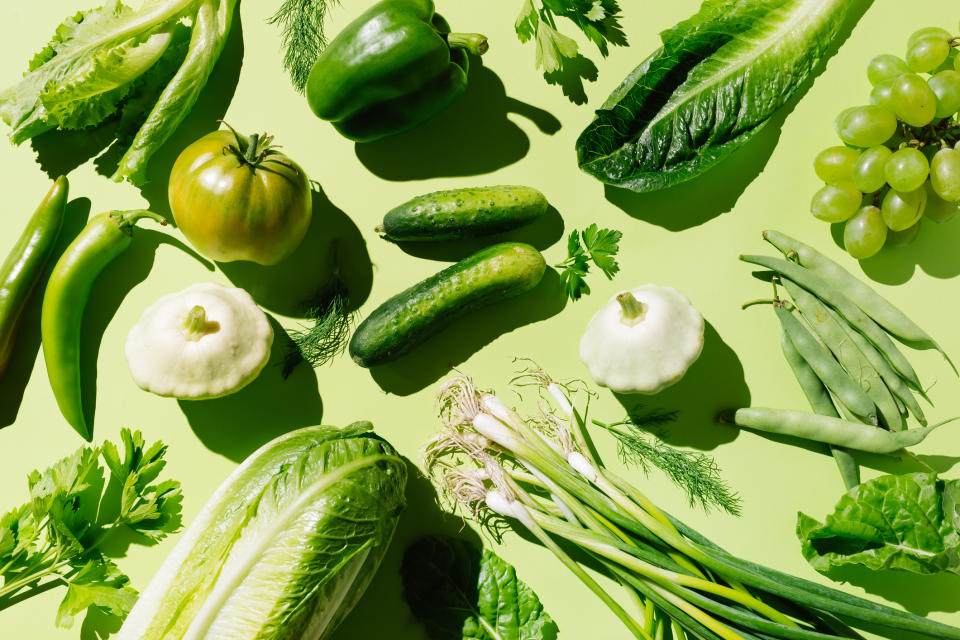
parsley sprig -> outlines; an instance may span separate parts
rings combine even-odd
[[[619,24],[620,8],[616,0],[524,0],[515,25],[515,30],[521,42],[536,40],[536,66],[548,74],[562,70],[566,63],[579,57],[578,45],[575,41],[558,30],[556,18],[561,17],[571,20],[599,50],[603,56],[608,56],[608,44],[625,46],[626,38]]]
[[[590,269],[591,260],[610,280],[620,269],[615,257],[619,249],[619,242],[622,236],[620,231],[608,229],[599,229],[595,222],[581,231],[573,230],[568,239],[568,259],[554,266],[562,270],[560,275],[565,295],[572,300],[578,300],[582,295],[591,293],[585,278]]]
[[[152,545],[180,527],[180,483],[170,480],[155,482],[165,465],[163,457],[167,447],[159,441],[147,448],[141,433],[124,429],[121,434],[121,448],[107,441],[100,447],[83,447],[44,471],[33,471],[28,477],[30,501],[0,517],[0,610],[61,584],[68,588],[56,616],[57,627],[70,628],[75,617],[90,607],[97,607],[109,616],[124,618],[137,598],[137,593],[129,584],[129,579],[105,554],[104,550],[117,533],[125,530],[129,534],[126,539]],[[109,479],[100,463],[101,456],[109,472]]]

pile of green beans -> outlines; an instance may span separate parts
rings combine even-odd
[[[758,408],[741,409],[723,414],[721,419],[742,427],[822,442],[829,446],[848,489],[859,485],[859,467],[849,450],[889,455],[920,442],[937,426],[926,427],[927,422],[916,396],[926,397],[916,373],[894,339],[913,348],[936,348],[952,364],[937,342],[895,306],[835,262],[804,243],[777,231],[764,231],[763,237],[784,254],[784,258],[741,254],[740,260],[772,270],[775,289],[779,281],[789,296],[789,301],[775,295],[771,302],[782,327],[781,345],[785,356],[814,413]],[[910,414],[924,427],[907,432],[907,419]]]

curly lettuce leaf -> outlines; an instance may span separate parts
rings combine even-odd
[[[660,34],[664,45],[641,63],[611,94],[575,144],[581,169],[610,185],[641,192],[663,189],[700,175],[754,137],[810,76],[841,29],[851,4],[845,0],[706,0],[697,14]]]
[[[171,21],[178,19],[187,0],[161,4],[150,3],[137,12],[115,0],[93,10],[80,12],[68,18],[59,26],[50,42],[30,60],[27,74],[17,83],[0,93],[0,116],[12,128],[11,139],[16,145],[50,129],[80,129],[100,124],[116,112],[121,102],[130,90],[130,85],[162,56],[171,39]]]
[[[798,514],[797,534],[802,543],[803,555],[814,568],[822,572],[846,565],[862,565],[870,569],[898,569],[924,574],[943,572],[960,573],[960,512],[957,507],[960,496],[960,480],[941,480],[935,474],[915,473],[903,475],[886,475],[864,483],[843,496],[823,524],[802,513]]]

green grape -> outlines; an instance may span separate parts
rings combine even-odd
[[[951,47],[948,39],[934,36],[927,36],[916,41],[907,51],[906,60],[908,67],[913,71],[919,73],[926,73],[938,67],[946,60],[949,55]]]
[[[906,147],[893,153],[884,165],[884,174],[887,182],[895,191],[908,192],[919,189],[927,179],[930,172],[930,164],[922,152],[912,147]]]
[[[954,57],[954,69],[959,72],[960,72],[960,55],[958,55]]]
[[[881,209],[883,220],[888,228],[895,231],[903,230],[913,225],[923,215],[927,198],[927,193],[925,187],[909,192],[901,192],[891,189],[885,196],[881,205]]]
[[[867,75],[871,85],[876,85],[884,81],[893,79],[904,73],[910,72],[906,62],[897,56],[889,54],[881,54],[871,59],[868,64],[867,69]]]
[[[929,37],[933,37],[940,38],[944,40],[950,40],[953,36],[950,32],[940,27],[925,27],[914,32],[909,36],[906,47],[911,48],[920,40]]]
[[[864,193],[873,193],[883,187],[886,182],[884,166],[893,153],[887,146],[878,145],[865,150],[855,162],[852,173],[852,182],[857,189]]]
[[[835,184],[850,180],[854,165],[861,154],[858,150],[843,146],[834,146],[821,151],[814,160],[814,168],[817,176],[827,184]]]
[[[897,126],[897,119],[891,111],[875,105],[867,105],[844,110],[837,118],[835,125],[838,134],[843,141],[857,147],[869,147],[883,144],[895,133]]]
[[[919,233],[922,222],[922,219],[909,228],[899,231],[888,231],[885,246],[896,247],[902,247],[911,244],[916,238]]]
[[[945,61],[935,69],[930,72],[930,74],[934,75],[945,70],[955,70],[957,50],[951,47],[950,53]]]
[[[939,151],[934,157],[931,163],[930,178],[933,190],[943,199],[954,202],[960,200],[960,151],[953,149],[946,148]]]
[[[933,188],[932,184],[929,180],[925,185],[927,196],[927,203],[924,212],[924,216],[933,221],[939,223],[945,222],[953,217],[958,211],[958,202],[945,200],[939,196]]]
[[[834,185],[827,184],[815,193],[811,201],[811,212],[816,218],[829,223],[835,223],[844,221],[851,217],[858,209],[862,200],[862,193],[850,182],[844,182]]]
[[[889,79],[876,84],[873,88],[870,94],[870,103],[884,108],[892,112],[895,111],[891,97],[893,84],[896,79]]]
[[[845,248],[850,255],[858,260],[868,258],[874,255],[883,247],[887,237],[888,229],[883,220],[880,210],[874,206],[866,206],[859,209],[854,216],[846,222],[843,235]]]
[[[928,80],[928,84],[933,91],[937,98],[935,115],[936,119],[946,118],[960,111],[960,72],[949,70],[938,72]]]
[[[902,75],[895,79],[891,87],[890,100],[896,114],[899,119],[914,127],[926,126],[935,118],[937,97],[924,79],[916,74],[909,73]]]

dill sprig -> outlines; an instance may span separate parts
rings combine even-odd
[[[331,4],[339,4],[339,0],[284,0],[277,12],[267,21],[271,24],[279,24],[281,28],[284,52],[283,65],[288,70],[293,85],[300,93],[304,92],[309,73],[320,54],[327,44],[324,28],[328,13]]]
[[[293,345],[283,362],[282,376],[287,378],[301,362],[306,361],[316,368],[343,352],[347,344],[355,313],[351,306],[347,290],[338,277],[326,296],[307,310],[305,316],[313,324],[289,333]]]
[[[714,458],[701,452],[684,451],[668,445],[648,430],[674,421],[678,415],[676,411],[653,411],[648,413],[631,412],[630,416],[621,421],[609,424],[595,420],[591,421],[614,436],[618,443],[618,455],[624,463],[640,467],[648,475],[651,465],[662,471],[679,487],[685,492],[691,507],[699,506],[708,512],[712,508],[718,508],[738,517],[741,512],[740,499],[721,477],[719,468]]]

